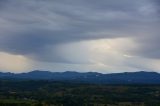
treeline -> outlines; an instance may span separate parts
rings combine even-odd
[[[160,85],[109,85],[87,84],[77,83],[65,82],[60,82],[54,81],[40,80],[34,81],[36,80],[0,80],[0,106],[160,106]]]

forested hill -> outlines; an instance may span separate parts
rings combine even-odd
[[[146,71],[132,72],[117,73],[109,74],[105,74],[94,72],[89,72],[83,73],[70,71],[62,72],[57,72],[41,71],[35,70],[37,71],[33,71],[26,73],[21,73],[17,74],[11,73],[6,73],[0,72],[0,78],[3,79],[22,79],[43,80],[47,80],[64,81],[80,82],[89,83],[95,83],[112,84],[160,84],[160,74],[155,72],[144,72]]]

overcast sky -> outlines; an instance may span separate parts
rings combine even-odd
[[[0,0],[0,70],[4,72],[24,72],[34,70],[64,71],[78,71],[82,72],[89,71],[95,71],[105,73],[111,73],[129,71],[139,71],[143,70],[148,71],[155,71],[160,72],[160,0]]]

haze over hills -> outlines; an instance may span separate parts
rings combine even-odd
[[[3,79],[23,79],[40,80],[48,80],[63,81],[78,82],[91,83],[108,84],[160,84],[160,74],[155,72],[144,72],[146,71],[132,72],[117,73],[109,74],[105,74],[94,72],[89,72],[83,73],[71,71],[61,72],[56,72],[42,71],[36,70],[26,73],[21,73],[17,74],[11,73],[6,73],[0,72],[0,78]]]

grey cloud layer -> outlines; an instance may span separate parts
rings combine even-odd
[[[119,1],[115,0],[103,0],[99,1],[95,0],[57,0],[52,1],[50,0],[33,0],[27,1],[23,0],[1,0],[0,3],[0,51],[3,51],[15,54],[19,54],[29,56],[33,58],[39,59],[47,61],[55,61],[53,62],[61,61],[65,61],[58,54],[56,50],[56,45],[72,42],[76,42],[86,40],[100,39],[107,38],[111,38],[128,37],[133,39],[140,45],[136,50],[130,51],[135,55],[139,55],[148,57],[153,58],[159,58],[160,49],[159,36],[159,20],[158,13],[159,9],[157,5],[158,5],[159,1],[153,0],[139,0],[135,1],[127,0],[123,0]],[[51,49],[47,47],[52,47],[52,52]],[[49,56],[52,55],[52,57]]]

